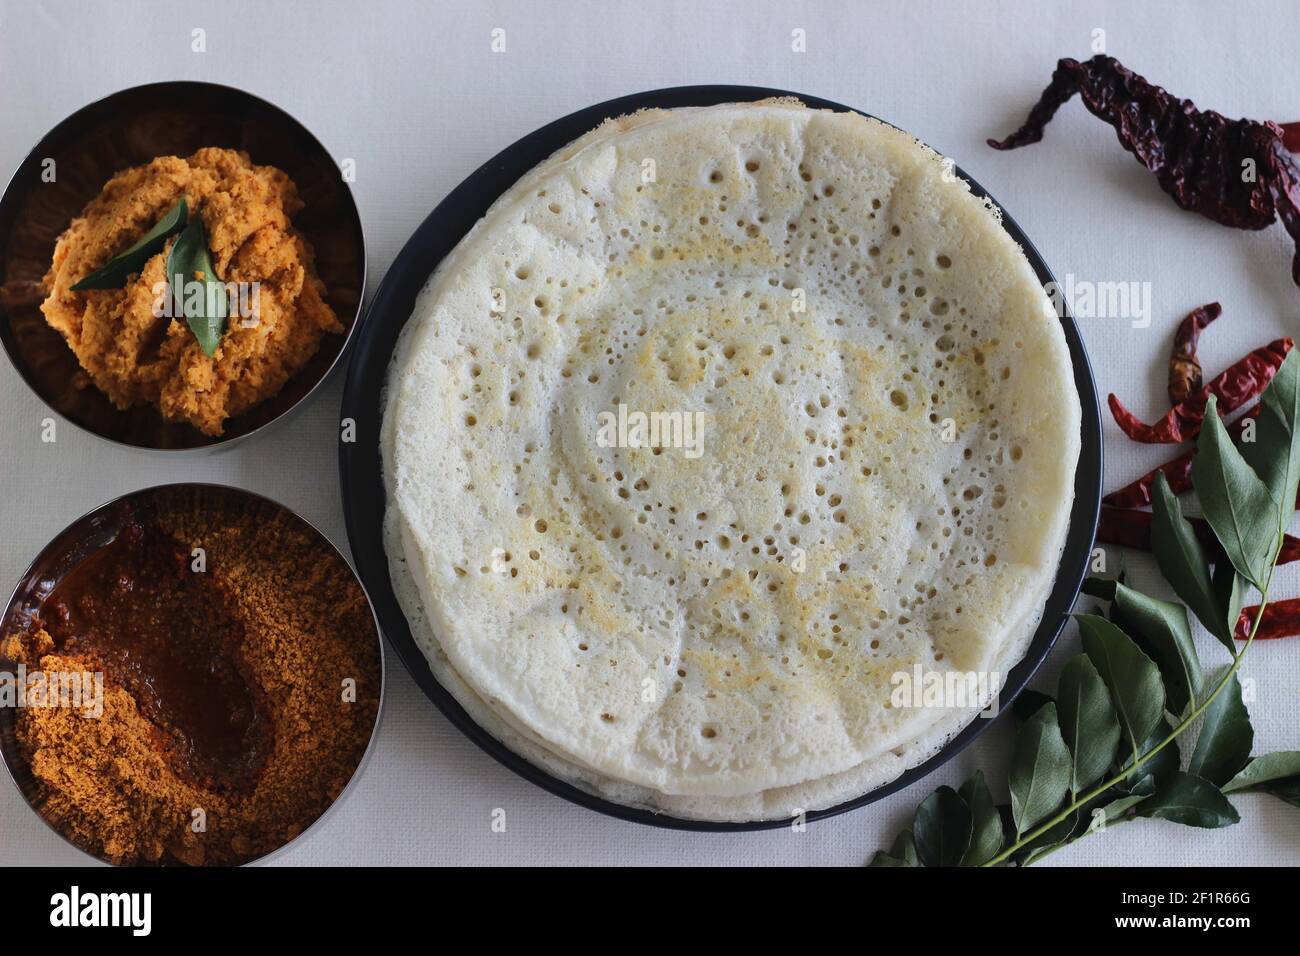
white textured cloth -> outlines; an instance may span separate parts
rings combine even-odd
[[[299,4],[228,0],[224,4],[119,2],[88,17],[91,4],[0,0],[0,171],[7,175],[44,133],[73,110],[118,88],[165,79],[200,79],[236,85],[265,97],[301,119],[337,157],[356,159],[356,195],[369,243],[372,291],[407,237],[440,199],[479,164],[530,130],[575,109],[625,93],[674,85],[724,82],[774,86],[818,95],[863,109],[915,133],[981,181],[1017,219],[1062,281],[1149,283],[1151,323],[1144,329],[1123,318],[1081,321],[1101,393],[1116,391],[1144,419],[1163,412],[1165,359],[1176,322],[1193,306],[1218,299],[1225,314],[1202,338],[1207,378],[1252,347],[1300,330],[1300,292],[1289,281],[1291,247],[1280,227],[1244,234],[1178,210],[1102,124],[1075,101],[1063,108],[1041,144],[1000,154],[983,143],[1017,127],[1061,56],[1088,57],[1102,29],[1107,52],[1174,92],[1232,116],[1300,120],[1300,63],[1292,50],[1297,14],[1289,3],[1252,5],[1248,13],[1215,3],[929,3],[678,3],[314,3],[309,13]],[[609,819],[547,795],[482,754],[438,713],[389,654],[389,689],[379,741],[358,785],[303,842],[275,858],[281,864],[563,863],[640,864],[859,864],[893,837],[928,791],[983,767],[1002,800],[1011,733],[1004,720],[940,772],[889,799],[798,833],[704,834],[667,832]],[[9,588],[40,548],[71,520],[107,499],[147,485],[180,480],[222,481],[260,492],[295,508],[346,548],[336,464],[339,376],[289,423],[219,456],[173,460],[117,448],[62,424],[55,445],[39,441],[44,408],[9,367],[0,372],[1,583]],[[1238,797],[1242,824],[1206,832],[1150,820],[1091,838],[1050,858],[1049,864],[1300,863],[1300,813],[1266,796]],[[1255,648],[1245,666],[1258,750],[1300,748],[1300,638]],[[0,789],[0,864],[74,864],[88,859],[48,832],[7,782]],[[1168,456],[1168,449],[1134,445],[1106,416],[1107,488],[1122,484]],[[1048,690],[1079,639],[1071,626],[1035,684]],[[1152,561],[1128,555],[1132,576],[1142,588],[1158,582]],[[1300,596],[1300,567],[1281,572],[1277,596]],[[207,53],[191,52],[193,29],[205,30]],[[806,53],[791,50],[794,30],[805,30]],[[1206,662],[1221,659],[1206,638],[1199,643]],[[492,831],[495,809],[505,810],[505,833]],[[505,52],[491,50],[496,28],[505,30]]]

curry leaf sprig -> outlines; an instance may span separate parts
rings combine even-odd
[[[176,236],[167,255],[166,266],[169,300],[179,305],[180,317],[184,318],[204,353],[210,357],[214,355],[227,325],[229,305],[225,287],[217,275],[212,261],[202,218],[189,218],[187,200],[182,196],[175,206],[137,242],[70,287],[72,291],[123,289],[128,279],[142,270],[146,262],[165,248],[169,239]]]
[[[1264,791],[1300,808],[1300,750],[1252,756],[1254,734],[1238,674],[1268,605],[1275,561],[1294,512],[1300,474],[1300,360],[1292,352],[1264,392],[1254,440],[1234,446],[1210,398],[1192,469],[1201,508],[1219,546],[1207,553],[1164,478],[1158,478],[1153,499],[1152,548],[1161,571],[1182,603],[1151,597],[1129,586],[1122,572],[1116,579],[1088,578],[1083,592],[1109,603],[1109,614],[1077,614],[1084,650],[1063,667],[1054,698],[1035,691],[1023,691],[1012,708],[1018,730],[1007,778],[1009,803],[996,806],[981,771],[956,790],[941,786],[922,802],[913,819],[888,850],[875,853],[871,866],[1024,865],[1112,825],[1145,817],[1205,828],[1227,827],[1240,819],[1228,795]],[[1207,670],[1201,663],[1191,632],[1189,610],[1231,655],[1226,664]],[[1261,601],[1239,650],[1233,636],[1247,586],[1259,590]],[[1202,724],[1185,767],[1180,744],[1197,720]]]

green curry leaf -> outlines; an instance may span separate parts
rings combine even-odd
[[[1078,795],[1102,777],[1114,759],[1120,738],[1120,729],[1107,688],[1091,661],[1084,655],[1078,655],[1067,663],[1058,681],[1057,706],[1061,731],[1072,757],[1070,792]]]
[[[1227,685],[1210,703],[1204,714],[1204,721],[1188,768],[1189,772],[1196,774],[1219,786],[1225,785],[1247,765],[1254,740],[1254,733],[1249,715],[1242,698],[1242,689],[1237,677],[1234,673]]]
[[[229,308],[225,287],[216,274],[208,247],[206,233],[201,218],[195,218],[185,228],[173,244],[167,260],[167,275],[173,302],[180,301],[184,316],[204,353],[210,357],[215,354],[226,327]]]
[[[93,271],[71,286],[71,291],[122,289],[131,275],[139,273],[148,260],[163,249],[168,238],[186,228],[188,209],[186,200],[183,195],[175,206],[148,232],[132,246],[112,258],[103,266]]]
[[[1094,615],[1077,615],[1083,640],[1084,650],[1108,688],[1121,726],[1135,755],[1141,752],[1140,747],[1162,721],[1165,705],[1165,694],[1159,669],[1128,635],[1107,619]]]
[[[1009,775],[1012,818],[1018,835],[1034,827],[1058,808],[1069,790],[1072,761],[1059,727],[1055,703],[1048,703],[1041,706],[1020,728],[1015,743]]]
[[[913,821],[913,834],[918,856],[924,867],[959,866],[967,851],[972,837],[972,814],[965,801],[950,786],[937,788],[918,808]]]
[[[1246,461],[1231,440],[1217,412],[1216,398],[1212,395],[1207,402],[1204,421],[1191,467],[1193,479],[1204,514],[1232,564],[1243,577],[1261,591],[1266,590],[1271,567],[1281,542],[1278,504],[1274,501],[1270,490]]]

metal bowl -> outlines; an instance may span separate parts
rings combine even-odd
[[[52,410],[76,426],[110,441],[134,448],[172,450],[227,448],[298,408],[320,386],[346,350],[358,322],[366,278],[365,242],[357,207],[333,157],[303,125],[281,109],[245,91],[212,83],[177,81],[140,86],[120,91],[78,110],[41,139],[17,169],[0,200],[0,286],[16,290],[0,297],[0,341],[18,374]],[[295,181],[305,205],[293,222],[315,248],[317,269],[327,289],[327,300],[345,327],[344,334],[326,336],[317,354],[274,396],[227,422],[223,436],[208,436],[186,423],[168,423],[152,405],[119,410],[98,389],[73,386],[80,364],[60,334],[47,325],[38,307],[43,296],[36,287],[48,269],[56,240],[114,173],[164,155],[186,156],[205,145],[245,150],[255,163],[279,167]]]
[[[232,486],[202,483],[176,483],[139,490],[102,504],[65,527],[36,557],[19,580],[0,618],[0,637],[23,629],[39,612],[44,601],[62,579],[79,562],[113,541],[130,515],[138,508],[171,496],[192,496],[201,508],[232,514],[248,511],[270,512],[295,522],[312,535],[333,557],[350,569],[346,558],[323,533],[299,514],[270,499]],[[39,784],[17,746],[17,708],[0,707],[0,757],[9,775],[35,814],[66,842],[96,859],[104,860],[72,840],[41,813]],[[380,678],[374,725],[368,741],[347,785],[322,813],[290,841],[243,865],[264,863],[304,839],[352,792],[373,750],[383,712],[383,693],[386,680],[385,651],[369,595],[374,632],[356,638],[374,640],[378,657]],[[15,673],[16,664],[0,655],[0,672]]]
[[[419,686],[452,723],[498,761],[553,794],[613,817],[660,827],[697,831],[747,831],[789,826],[785,817],[732,824],[680,818],[607,801],[552,775],[523,758],[478,725],[432,674],[393,592],[382,534],[386,495],[382,478],[379,439],[382,391],[396,339],[412,313],[415,298],[434,269],[506,189],[555,151],[599,125],[603,120],[651,107],[674,108],[794,96],[812,108],[851,111],[848,107],[816,97],[770,88],[716,85],[672,88],[630,95],[583,109],[525,136],[480,167],[438,205],[403,247],[372,299],[347,372],[342,414],[356,419],[359,442],[340,444],[340,470],[347,529],[354,560],[370,594],[383,630]],[[1099,511],[1102,486],[1102,437],[1100,411],[1094,380],[1079,330],[1067,310],[1061,317],[1082,410],[1081,448],[1067,538],[1051,594],[1025,657],[1008,674],[999,699],[1005,710],[1043,662],[1063,628],[1087,569]],[[993,721],[978,718],[958,733],[933,757],[885,785],[836,806],[806,814],[809,821],[829,817],[872,803],[927,776],[970,744]],[[1003,212],[1002,225],[1023,250],[1042,284],[1054,281],[1051,271],[1011,216]],[[978,198],[988,193],[957,167]]]

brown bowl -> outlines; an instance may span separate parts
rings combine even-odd
[[[331,154],[302,124],[276,106],[241,90],[211,83],[175,81],[129,88],[86,106],[61,122],[35,146],[14,174],[0,201],[0,298],[0,341],[18,373],[48,406],[73,424],[110,441],[133,447],[165,450],[226,447],[295,409],[321,384],[342,356],[357,325],[366,277],[365,241],[357,206]],[[341,335],[327,335],[315,356],[274,396],[227,422],[223,436],[207,436],[188,424],[167,422],[152,405],[119,410],[98,389],[73,385],[80,364],[60,334],[47,325],[39,308],[44,295],[39,285],[49,267],[57,238],[115,173],[165,155],[186,156],[207,145],[247,151],[254,163],[279,167],[295,181],[305,206],[293,221],[315,248],[317,270],[327,289],[327,301],[346,328]]]
[[[320,531],[295,512],[274,501],[248,491],[224,485],[197,483],[179,483],[138,490],[99,506],[67,526],[37,556],[20,579],[0,617],[0,637],[24,630],[40,615],[43,604],[62,579],[82,561],[113,542],[130,518],[157,506],[176,506],[222,516],[234,522],[251,522],[259,526],[273,526],[279,521],[305,531],[319,546],[321,559],[340,563],[371,607],[368,595],[341,552]],[[0,705],[0,760],[30,807],[43,822],[73,846],[105,862],[110,862],[92,846],[83,845],[42,812],[43,788],[18,744],[18,708]],[[355,637],[358,642],[373,645],[379,684],[373,689],[375,713],[369,736],[347,783],[313,820],[303,819],[298,834],[259,856],[243,859],[244,864],[266,861],[301,840],[351,793],[372,751],[382,715],[383,692],[386,681],[384,647],[372,608],[367,616],[373,626]],[[17,664],[0,653],[0,673],[17,674]],[[179,862],[165,855],[159,865],[174,865]]]

